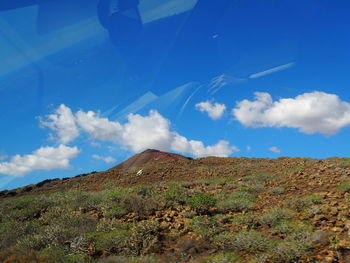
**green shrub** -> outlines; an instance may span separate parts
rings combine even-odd
[[[343,192],[350,193],[350,181],[348,181],[341,183],[337,188],[337,190]]]
[[[128,244],[129,240],[130,240],[131,234],[128,230],[117,229],[110,232],[98,234],[95,240],[95,246],[97,250],[109,250],[113,252],[114,253],[121,253]]]
[[[245,187],[245,191],[250,192],[248,193],[256,194],[261,193],[265,191],[265,186],[262,184],[256,184],[249,186]]]
[[[63,207],[53,207],[43,214],[39,221],[42,224],[35,235],[30,235],[22,238],[26,238],[28,246],[34,246],[30,244],[35,244],[35,242],[32,243],[33,239],[36,240],[38,247],[33,247],[33,249],[36,249],[53,246],[60,246],[67,242],[71,241],[75,238],[82,236],[86,233],[96,230],[97,220],[87,215],[82,214]]]
[[[164,192],[161,196],[165,201],[167,206],[173,206],[175,205],[184,204],[187,198],[186,193],[182,187],[178,186],[170,186],[168,190]]]
[[[190,220],[189,229],[191,230],[197,234],[207,238],[218,233],[222,230],[214,217],[201,216],[197,216]]]
[[[214,207],[217,201],[214,197],[208,194],[202,193],[204,194],[199,194],[191,197],[186,200],[186,203],[192,208],[201,213],[206,212],[212,207]]]
[[[93,195],[89,193],[73,190],[71,191],[65,192],[61,192],[60,195],[57,195],[60,207],[61,206],[66,206],[72,209],[73,210],[77,210],[81,207],[88,208],[97,207],[99,202],[99,198],[94,198],[92,197]]]
[[[265,173],[260,173],[247,176],[243,177],[242,180],[243,182],[256,183],[263,183],[269,180],[272,176],[272,174],[267,172]]]
[[[272,228],[272,232],[278,234],[288,234],[290,238],[295,232],[300,230],[304,225],[298,223],[292,222],[288,220],[282,220],[276,225]]]
[[[275,208],[273,208],[265,212],[260,218],[260,222],[271,227],[273,227],[280,223],[280,222],[284,220],[288,220],[292,219],[293,215],[289,210],[283,208],[277,207]]]
[[[145,197],[150,197],[154,196],[157,190],[157,186],[156,185],[146,184],[140,184],[131,188],[131,191],[136,194]]]
[[[285,192],[285,188],[277,186],[278,187],[274,187],[269,190],[269,194],[274,195],[280,195],[284,193]]]
[[[119,203],[129,195],[131,190],[128,188],[120,188],[122,187],[112,190],[107,190],[102,192],[104,201],[107,205],[110,204]]]
[[[229,263],[240,262],[241,258],[240,256],[234,253],[219,253],[221,254],[217,254],[209,256],[205,261],[207,263]]]
[[[230,199],[226,200],[219,202],[217,206],[221,211],[225,212],[230,211],[234,212],[245,211],[252,209],[253,205],[254,204],[250,201],[245,199]]]
[[[161,205],[157,199],[150,197],[145,197],[135,194],[130,194],[121,201],[122,207],[128,212],[133,212],[138,214],[142,216],[147,215],[153,212],[162,208]]]
[[[117,182],[113,181],[107,181],[107,182],[103,184],[102,188],[105,190],[112,190],[118,188],[118,186]]]
[[[285,240],[280,242],[270,250],[270,254],[274,262],[278,263],[293,262],[297,262],[298,258],[305,254],[306,250],[306,249],[302,242]]]
[[[246,191],[238,191],[228,196],[231,198],[244,199],[254,202],[256,199],[255,195]]]
[[[305,246],[309,243],[312,235],[313,228],[311,224],[301,223],[294,225],[293,230],[292,232],[288,234],[287,238],[288,240],[297,241],[303,242]]]
[[[38,212],[43,209],[46,208],[46,204],[44,202],[41,204],[36,201],[36,197],[30,196],[26,196],[24,197],[18,197],[14,199],[4,201],[0,203],[0,222],[15,220],[21,220],[21,221],[25,220],[32,219],[37,216]]]
[[[293,172],[298,172],[306,168],[306,166],[304,165],[299,165],[292,167],[290,170]]]
[[[109,232],[93,232],[86,234],[86,238],[91,241],[95,242],[96,249],[101,250],[107,250],[113,253],[123,255],[131,255],[136,256],[141,254],[145,254],[155,252],[155,249],[159,247],[160,227],[158,221],[149,220],[133,223],[132,225],[125,223],[121,223],[115,226],[117,228]]]
[[[256,228],[259,224],[260,223],[258,215],[254,214],[255,213],[247,212],[249,213],[245,213],[237,215],[234,217],[233,222],[238,224],[241,226],[245,226],[248,228]]]
[[[14,220],[9,221],[0,223],[0,250],[14,246],[23,236],[35,234],[40,227],[40,225],[37,220],[29,221],[22,222]]]
[[[262,234],[254,230],[251,230],[247,231],[242,231],[238,233],[234,236],[233,243],[233,248],[238,251],[243,251],[247,253],[254,254],[265,251],[270,247],[271,243],[270,239]]]
[[[322,213],[323,211],[322,207],[318,205],[314,205],[306,209],[306,213],[309,218],[312,218],[317,215]]]
[[[313,194],[314,195],[308,195],[308,196],[292,198],[286,201],[286,206],[287,206],[294,210],[299,212],[311,207],[311,206],[315,204],[319,204],[321,202],[322,198],[321,196]]]
[[[225,231],[213,236],[211,239],[211,241],[216,248],[225,250],[229,250],[233,248],[234,247],[233,244],[235,239],[235,235],[229,232],[227,232]]]
[[[130,227],[130,223],[122,222],[118,221],[114,219],[107,219],[103,220],[99,220],[99,221],[96,227],[96,231],[99,232],[109,232],[118,229],[128,230]]]
[[[155,252],[159,248],[160,228],[159,222],[152,220],[147,220],[145,221],[141,221],[133,225],[131,229],[131,236],[129,242],[128,248],[130,254],[137,255]]]
[[[116,204],[114,207],[110,208],[105,211],[104,212],[104,216],[107,218],[120,218],[129,212],[128,211],[128,210],[124,208],[125,207],[119,204]]]
[[[227,199],[220,201],[217,205],[218,209],[224,211],[222,212],[230,211],[237,212],[242,211],[246,211],[252,209],[254,205],[255,196],[250,193],[246,192],[241,192],[241,191],[230,195],[225,198]]]
[[[231,222],[231,216],[228,214],[217,214],[213,216],[214,219],[220,224],[222,224],[220,225],[226,224]]]
[[[293,226],[291,222],[286,220],[284,220],[280,222],[272,228],[272,232],[276,234],[287,234],[293,231]]]

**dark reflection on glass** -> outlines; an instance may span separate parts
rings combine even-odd
[[[111,40],[115,45],[131,45],[138,41],[142,30],[142,24],[140,14],[138,8],[139,0],[121,0],[117,1],[109,0],[100,0],[97,9],[99,20],[102,26],[108,30]]]

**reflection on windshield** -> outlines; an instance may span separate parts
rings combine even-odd
[[[80,109],[93,112],[117,125],[125,125],[128,121],[128,114],[145,117],[154,109],[170,124],[168,131],[179,134],[189,141],[201,141],[205,150],[223,140],[240,149],[243,156],[264,156],[279,152],[266,150],[290,138],[316,133],[330,135],[324,128],[328,124],[317,125],[328,119],[337,132],[349,124],[344,112],[350,99],[344,88],[348,83],[345,70],[349,56],[348,17],[344,6],[326,1],[286,1],[282,4],[275,0],[262,1],[202,0],[54,0],[13,0],[0,2],[0,115],[7,128],[1,130],[0,162],[10,163],[11,157],[20,154],[24,156],[47,144],[57,148],[59,143],[54,140],[55,134],[48,135],[52,140],[47,140],[47,130],[38,128],[38,119],[56,112],[62,104],[71,110],[73,118]],[[113,152],[115,158],[121,160],[133,153],[130,148],[93,142],[94,138],[90,133],[71,145],[84,149],[74,165],[68,166],[86,170],[95,170],[93,163],[83,166],[97,150],[106,155],[110,154],[107,149],[116,147],[119,151]],[[319,101],[326,105],[336,105],[340,116],[309,112],[306,119],[294,109],[289,114],[290,104],[284,106],[286,101],[297,104],[301,101],[310,103],[309,109],[314,109]],[[312,140],[307,140],[310,144],[302,155],[319,156],[319,151],[311,151],[311,145],[326,143],[317,136]],[[72,171],[52,171],[40,173],[37,180],[53,176],[70,175]],[[260,145],[259,136],[266,144],[253,153],[252,143]],[[182,147],[185,153],[196,156],[192,147]],[[293,146],[284,145],[290,149],[289,155],[300,155]],[[275,127],[293,130],[276,135]],[[12,185],[20,185],[30,181],[24,177]],[[24,140],[22,131],[28,131],[31,141]],[[58,133],[59,126],[49,127],[51,133]],[[3,182],[12,177],[3,172]],[[215,120],[217,126],[206,123]],[[310,128],[306,123],[312,123],[315,128]],[[100,150],[90,144],[100,145]],[[108,167],[101,164],[100,169]]]

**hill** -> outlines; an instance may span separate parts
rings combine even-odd
[[[71,178],[48,180],[38,184],[1,192],[0,207],[0,262],[7,262],[225,262],[350,262],[350,160],[345,158],[314,159],[304,158],[257,159],[251,158],[224,158],[212,157],[192,159],[178,155],[151,150],[147,150],[106,171],[81,175]]]

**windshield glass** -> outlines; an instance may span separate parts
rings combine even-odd
[[[177,153],[192,157],[221,156],[272,157],[289,156],[317,157],[347,156],[349,152],[350,96],[349,91],[350,19],[348,12],[350,5],[347,1],[310,0],[306,1],[253,0],[249,1],[217,0],[43,0],[6,0],[0,2],[0,110],[2,126],[0,130],[0,189],[9,189],[53,178],[61,178],[94,171],[105,170],[144,150],[153,149]]]

